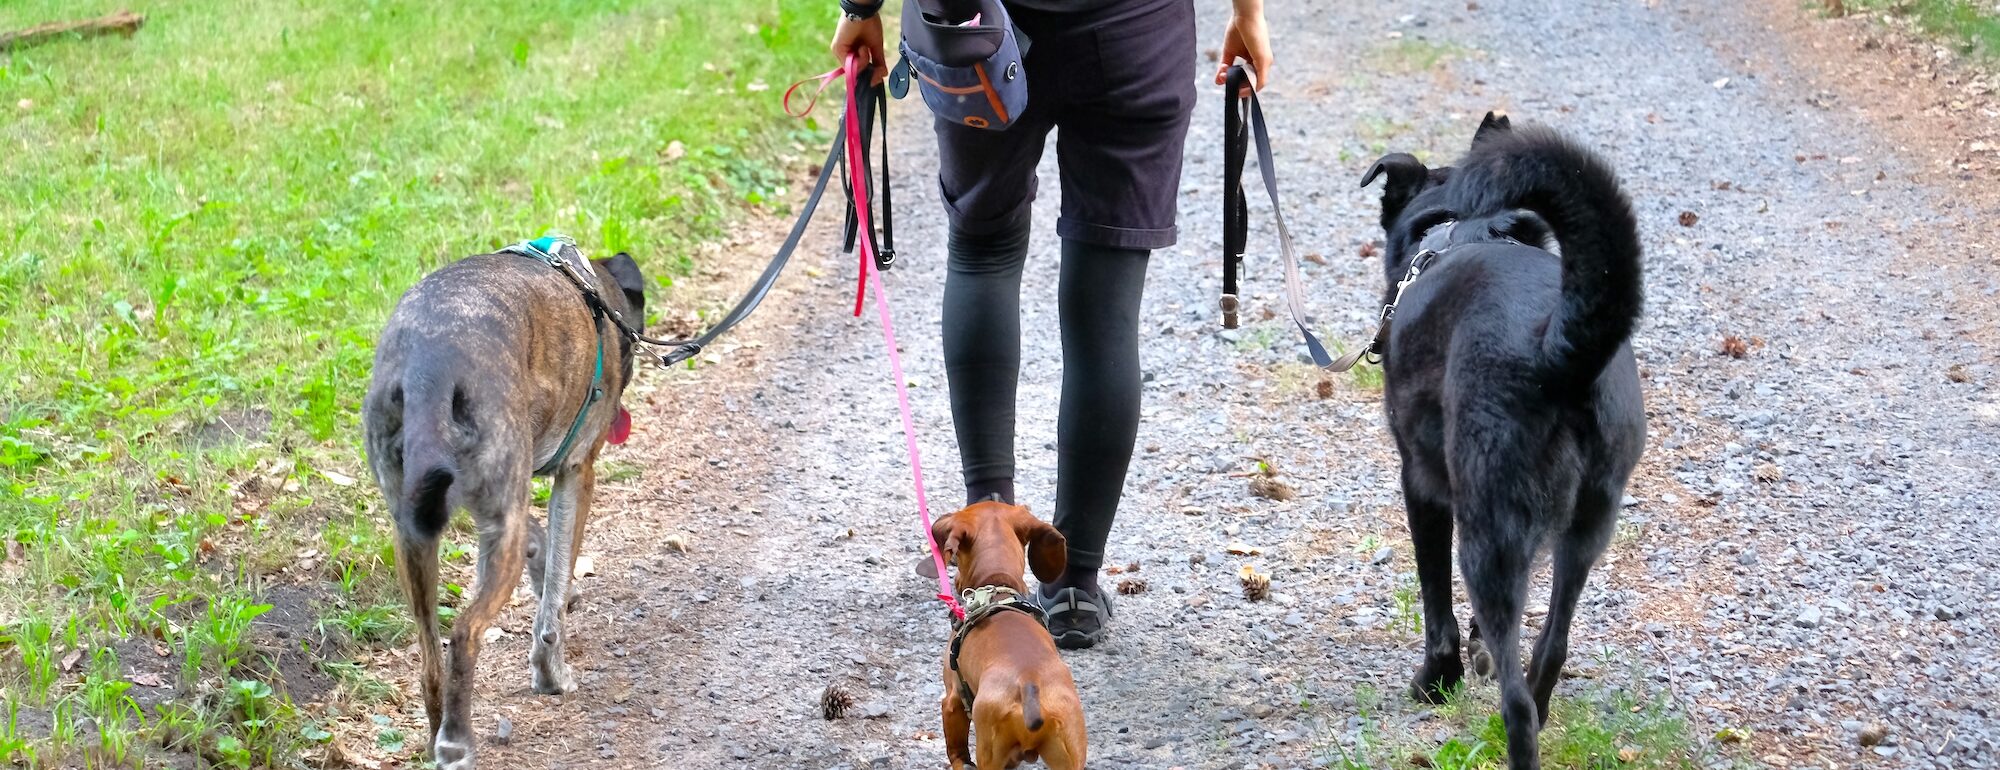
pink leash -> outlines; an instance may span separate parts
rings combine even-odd
[[[940,547],[931,534],[932,526],[907,382],[901,363],[892,322],[893,312],[884,282],[877,271],[866,170],[860,160],[863,156],[860,135],[856,79],[860,71],[855,57],[850,54],[841,67],[817,77],[822,91],[834,77],[846,80],[847,102],[844,111],[842,129],[846,144],[846,165],[857,218],[857,250],[860,254],[860,271],[855,314],[860,315],[871,275],[873,279],[877,311],[895,384],[907,452],[910,460],[923,537],[928,546],[936,571],[938,586],[936,597],[947,606],[955,620],[963,621],[965,613],[949,583],[947,566]],[[798,84],[787,90],[787,102]]]

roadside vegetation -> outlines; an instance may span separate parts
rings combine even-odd
[[[1825,0],[1828,12],[1837,15],[1858,12],[1879,13],[1908,18],[1924,31],[1958,47],[1960,52],[1977,55],[1989,63],[2000,62],[2000,5],[1987,0]]]
[[[825,4],[811,0],[431,3],[412,0],[130,3],[126,0],[14,0],[0,5],[0,32],[131,9],[148,17],[135,36],[61,40],[0,56],[0,497],[0,765],[289,767],[326,752],[338,733],[362,730],[375,751],[415,751],[422,740],[376,728],[371,712],[398,698],[395,687],[370,672],[370,656],[406,643],[409,626],[386,559],[385,518],[359,450],[357,411],[379,326],[403,288],[445,262],[556,228],[577,237],[594,255],[629,249],[662,288],[699,267],[689,256],[751,208],[781,206],[802,144],[819,145],[815,126],[785,118],[776,101],[786,82],[824,64]],[[445,554],[456,565],[470,561],[462,546]]]

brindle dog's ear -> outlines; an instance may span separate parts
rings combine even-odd
[[[1016,533],[1026,547],[1030,569],[1037,579],[1044,583],[1053,582],[1061,577],[1067,565],[1066,537],[1049,523],[1036,517],[1024,507],[1017,509],[1020,519],[1016,523]]]
[[[1387,178],[1382,196],[1381,223],[1385,230],[1391,230],[1404,209],[1413,198],[1423,190],[1430,177],[1429,169],[1411,154],[1397,153],[1385,156],[1372,165],[1361,180],[1361,186],[1365,188],[1377,178],[1386,174]]]
[[[611,275],[621,290],[631,311],[636,318],[630,319],[635,323],[644,323],[645,290],[646,282],[636,262],[628,253],[620,252],[611,258],[598,261]]]
[[[1472,141],[1472,146],[1476,148],[1485,142],[1489,141],[1512,132],[1511,121],[1507,115],[1492,112],[1488,112],[1482,121]]]

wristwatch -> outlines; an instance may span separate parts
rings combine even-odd
[[[839,4],[845,18],[852,21],[864,21],[874,18],[878,13],[886,0],[840,0]]]

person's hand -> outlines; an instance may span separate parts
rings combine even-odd
[[[843,14],[832,39],[830,49],[837,62],[844,62],[851,53],[860,66],[874,65],[872,85],[883,83],[887,79],[889,64],[885,52],[883,23],[879,15],[865,20],[857,21]]]
[[[1227,27],[1215,79],[1217,85],[1225,85],[1228,68],[1242,58],[1254,75],[1254,88],[1261,91],[1269,84],[1274,59],[1269,44],[1269,36],[1261,0],[1236,0],[1234,13]]]

